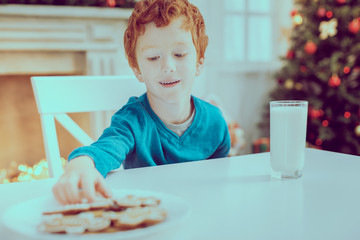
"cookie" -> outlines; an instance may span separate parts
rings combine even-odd
[[[165,220],[167,214],[166,210],[159,207],[160,200],[154,197],[139,197],[132,195],[128,195],[123,197],[108,199],[103,198],[96,202],[89,203],[71,204],[63,206],[58,209],[44,212],[44,218],[42,223],[38,226],[38,230],[42,232],[53,233],[75,233],[77,234],[103,232],[112,232],[121,231],[145,227],[159,223]]]
[[[109,227],[111,223],[109,219],[102,217],[95,217],[91,212],[86,212],[85,214],[81,213],[81,214],[65,216],[61,214],[57,214],[49,215],[45,216],[43,222],[38,226],[38,230],[42,232],[53,233],[73,233],[79,234],[87,232],[85,231],[92,232],[96,232],[101,231]]]
[[[128,196],[120,198],[115,198],[114,201],[119,207],[131,208],[134,207],[139,207],[156,206],[160,204],[160,200],[154,197],[137,197],[132,195],[128,195]]]
[[[78,204],[69,204],[58,208],[54,210],[50,211],[43,212],[43,215],[47,215],[60,214],[66,215],[77,214],[86,211],[90,210],[90,204],[86,203],[80,203]]]
[[[130,208],[118,214],[118,217],[113,221],[113,225],[118,228],[122,230],[127,229],[133,229],[143,227],[145,227],[159,223],[164,221],[167,215],[167,213],[165,209],[157,207],[133,207],[135,208]]]
[[[105,198],[98,202],[86,203],[70,204],[63,206],[62,206],[55,210],[43,212],[43,215],[61,214],[66,215],[71,215],[76,214],[87,211],[98,210],[103,210],[110,209],[113,205],[114,207],[114,201],[111,199],[105,199]]]

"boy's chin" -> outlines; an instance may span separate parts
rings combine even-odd
[[[174,94],[168,94],[162,97],[167,103],[171,104],[175,104],[180,103],[186,101],[190,101],[191,97],[191,94],[187,94],[181,93],[183,94],[172,93]]]

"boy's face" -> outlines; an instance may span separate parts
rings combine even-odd
[[[203,64],[203,58],[197,63],[197,53],[192,40],[192,36],[190,31],[186,31],[181,28],[184,17],[178,17],[171,22],[168,26],[157,28],[154,23],[149,23],[145,25],[145,33],[138,38],[135,50],[139,69],[133,69],[136,76],[140,81],[146,84],[148,98],[152,102],[161,101],[167,103],[175,103],[181,101],[186,101],[190,99],[191,92],[195,77],[199,74]]]

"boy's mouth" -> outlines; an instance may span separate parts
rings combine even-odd
[[[172,87],[176,85],[181,81],[179,80],[173,80],[171,81],[166,81],[160,82],[161,85],[165,87]]]

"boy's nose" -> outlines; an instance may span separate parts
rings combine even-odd
[[[173,60],[169,57],[165,58],[163,58],[162,65],[162,70],[164,73],[168,73],[176,71],[175,70],[175,64]]]

